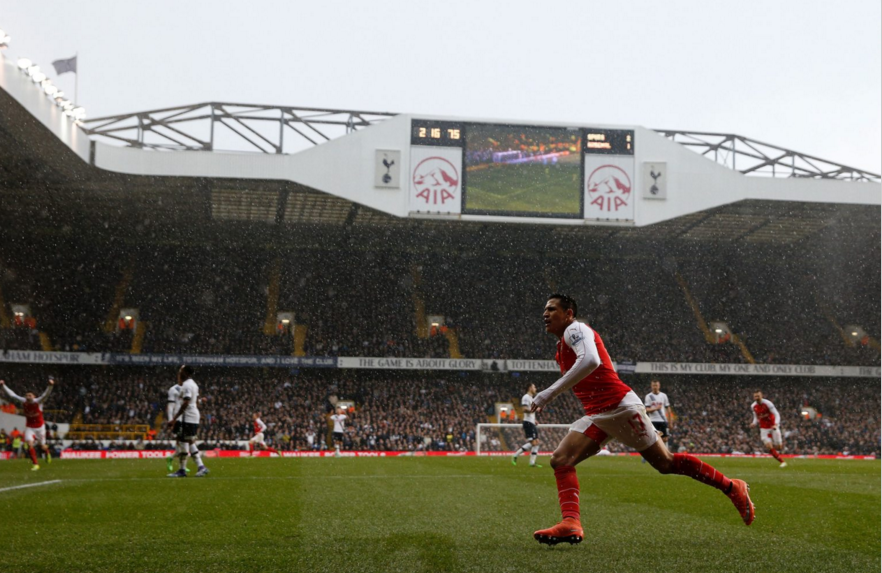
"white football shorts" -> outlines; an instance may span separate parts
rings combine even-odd
[[[627,393],[616,409],[589,416],[585,416],[573,423],[569,430],[582,433],[596,441],[601,446],[615,439],[627,446],[641,452],[652,446],[659,438],[645,410],[645,405],[633,391]]]
[[[255,435],[248,441],[250,442],[257,443],[263,445],[265,445],[264,434],[263,432],[260,433]]]
[[[760,434],[761,440],[765,443],[770,442],[776,445],[782,445],[782,435],[780,429],[760,428]]]
[[[37,428],[26,427],[24,434],[24,441],[29,444],[33,441],[40,445],[46,445],[46,436],[45,425]]]

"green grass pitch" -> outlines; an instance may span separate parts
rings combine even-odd
[[[581,182],[580,167],[577,163],[552,166],[531,164],[509,165],[468,172],[466,182],[466,210],[513,212],[560,213],[575,215],[580,213]]]
[[[880,571],[880,462],[793,460],[785,470],[766,459],[707,459],[723,472],[748,480],[758,512],[754,526],[745,527],[727,497],[686,477],[659,475],[635,458],[594,459],[578,466],[585,540],[581,545],[541,546],[530,536],[535,529],[550,526],[560,518],[551,468],[529,469],[523,457],[516,468],[505,458],[207,459],[212,473],[206,478],[166,479],[164,460],[59,460],[32,473],[24,461],[0,462],[0,571],[5,573],[72,572],[230,572],[234,571],[425,572],[712,571],[731,572]],[[10,491],[5,488],[60,479],[59,483]]]

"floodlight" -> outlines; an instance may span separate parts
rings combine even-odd
[[[858,332],[856,331],[851,332],[852,336],[858,336]]]
[[[37,71],[39,72],[34,73],[31,77],[34,82],[35,83],[39,83],[46,79],[47,77],[44,73]]]
[[[718,333],[718,334],[723,332],[723,330],[718,328],[714,330],[716,331],[714,332]]]
[[[58,101],[64,98],[64,92],[59,90],[54,94],[54,98]]]
[[[77,107],[72,110],[72,115],[78,120],[85,118],[86,112],[84,108],[82,107]]]
[[[33,76],[35,74],[40,72],[40,69],[38,65],[29,65],[31,66],[27,67],[27,72],[29,76]]]
[[[32,66],[33,65],[31,61],[27,58],[19,58],[17,62],[18,67],[22,70],[26,70]]]
[[[44,91],[49,97],[53,96],[58,92],[58,88],[50,83],[49,83],[44,86]]]

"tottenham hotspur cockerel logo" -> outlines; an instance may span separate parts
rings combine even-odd
[[[424,201],[426,205],[443,205],[450,201],[456,201],[460,176],[455,166],[449,161],[441,157],[429,157],[420,162],[413,171],[413,184],[416,191],[415,197]]]

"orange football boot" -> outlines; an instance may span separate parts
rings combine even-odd
[[[749,526],[754,521],[755,515],[755,508],[749,496],[749,485],[742,480],[732,479],[732,488],[728,496],[738,510],[745,524]]]
[[[578,520],[571,518],[567,518],[551,528],[540,530],[534,532],[534,539],[543,544],[554,545],[565,542],[572,544],[579,544],[583,539],[583,530],[581,524]]]

